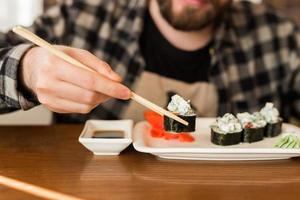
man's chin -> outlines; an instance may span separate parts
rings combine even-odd
[[[195,24],[188,26],[190,25],[184,24],[171,24],[171,26],[175,29],[179,31],[186,32],[195,32],[203,30],[207,28],[208,27],[214,26],[212,25],[215,23],[211,22],[206,22],[208,23],[202,24],[195,25]]]
[[[187,9],[185,12],[171,15],[171,18],[167,19],[171,26],[176,29],[182,31],[199,31],[213,24],[216,16],[216,13],[212,10],[207,10],[202,12],[196,11],[198,13],[191,14]]]

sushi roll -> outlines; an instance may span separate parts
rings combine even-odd
[[[189,132],[194,132],[195,130],[196,119],[196,115],[192,108],[191,109],[190,101],[185,101],[182,97],[178,95],[175,95],[171,97],[171,101],[169,103],[167,107],[168,110],[176,115],[189,123],[189,125],[187,126],[178,122],[175,120],[166,116],[164,116],[164,127],[165,131],[172,132],[170,133]]]
[[[279,111],[274,107],[273,103],[266,103],[266,105],[260,110],[260,114],[263,116],[267,123],[265,130],[265,137],[273,137],[278,136],[281,132],[282,128],[282,124],[283,120],[282,119],[279,115]]]
[[[227,113],[222,117],[218,117],[215,123],[211,125],[211,142],[217,145],[221,145],[224,146],[238,144],[241,142],[243,130],[241,125],[238,120],[234,115]]]
[[[251,143],[263,140],[264,136],[265,129],[266,125],[267,124],[262,115],[258,112],[251,114],[247,113],[249,112],[243,112],[245,113],[241,113],[237,114],[237,118],[238,118],[242,126],[243,130],[242,138],[242,142],[246,142]]]

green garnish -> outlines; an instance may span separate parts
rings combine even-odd
[[[295,148],[300,148],[300,141],[298,137],[294,134],[290,133],[286,133],[284,134],[283,134],[281,138],[279,140],[275,145],[274,147],[281,148],[286,148],[290,149]]]

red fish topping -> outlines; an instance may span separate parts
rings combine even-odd
[[[243,127],[248,128],[252,128],[253,126],[254,125],[250,122],[249,122]]]

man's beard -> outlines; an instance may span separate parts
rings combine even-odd
[[[216,21],[221,19],[224,13],[228,8],[232,2],[232,0],[230,0],[224,4],[220,6],[219,0],[211,0],[212,8],[204,11],[199,10],[199,8],[192,6],[188,6],[180,13],[174,14],[172,10],[172,0],[157,0],[160,10],[161,14],[170,25],[174,28],[178,30],[185,31],[198,31],[210,25],[215,23]]]

